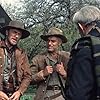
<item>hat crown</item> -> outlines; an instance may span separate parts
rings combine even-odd
[[[63,35],[63,34],[62,30],[59,29],[55,27],[51,28],[49,30],[45,35]]]
[[[17,21],[11,21],[8,26],[9,26],[21,29],[25,29],[24,24],[24,23]]]
[[[53,27],[51,28],[50,28],[48,32],[40,36],[43,40],[47,41],[48,37],[53,36],[59,37],[62,41],[62,43],[66,43],[67,41],[67,39],[65,35],[64,37],[63,31],[58,28],[54,27]]]

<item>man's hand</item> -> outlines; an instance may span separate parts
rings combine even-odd
[[[46,66],[46,67],[43,71],[44,77],[47,76],[53,72],[53,67],[51,66]]]
[[[13,95],[8,99],[11,100],[19,100],[19,99],[21,95],[22,94],[18,91],[14,92]]]
[[[56,71],[61,75],[64,77],[68,76],[67,75],[66,71],[65,71],[62,61],[61,64],[57,64],[56,67]]]
[[[9,98],[4,92],[0,91],[0,100],[9,100]]]

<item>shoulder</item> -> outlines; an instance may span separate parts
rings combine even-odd
[[[85,47],[81,49],[80,49],[77,55],[78,57],[78,55],[82,57],[85,56],[89,56],[90,55],[91,57],[92,51],[91,53],[91,48],[89,47]]]
[[[33,57],[32,60],[32,61],[35,60],[40,60],[38,61],[45,59],[45,55],[48,53],[44,52],[42,53],[40,53]]]
[[[71,52],[71,56],[76,55],[82,55],[80,56],[84,55],[88,55],[89,54],[90,56],[91,50],[91,38],[89,37],[81,37],[83,38],[78,38],[80,39],[76,40],[72,47]]]
[[[0,41],[0,48],[5,46],[4,41]]]
[[[22,55],[27,55],[27,54],[24,49],[18,47],[17,46],[15,51],[17,56],[18,54],[19,56],[21,55],[24,56]]]
[[[77,39],[72,46],[72,50],[76,50],[76,51],[81,49],[86,48],[91,46],[91,38],[89,37],[83,37],[78,39]]]
[[[60,51],[60,55],[67,57],[71,56],[70,55],[70,52],[62,51]]]

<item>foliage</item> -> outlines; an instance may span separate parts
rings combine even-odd
[[[74,13],[85,5],[94,5],[100,8],[100,0],[20,0],[20,2],[15,4],[16,5],[8,5],[4,6],[6,11],[11,18],[14,19],[19,19],[25,22],[25,27],[30,31],[31,35],[27,38],[23,40],[21,40],[19,45],[23,48],[25,49],[28,54],[29,59],[31,62],[32,57],[33,57],[40,52],[44,51],[45,49],[45,45],[44,41],[41,40],[40,35],[43,34],[48,31],[49,28],[54,26],[59,28],[62,29],[65,35],[68,39],[68,42],[62,45],[63,50],[69,51],[73,43],[79,36],[77,29],[75,25],[72,21],[72,18]],[[33,94],[29,95],[26,93],[22,98],[21,96],[21,100],[31,100],[32,98],[32,95]],[[26,91],[31,91],[30,89]],[[33,89],[32,87],[31,89]],[[30,97],[31,99],[29,99]]]
[[[94,0],[20,0],[19,6],[16,6],[19,4],[15,4],[12,8],[11,4],[10,6],[6,6],[6,10],[12,19],[19,19],[23,20],[26,24],[25,24],[27,29],[30,31],[31,35],[27,38],[21,41],[20,42],[20,46],[25,49],[28,54],[30,60],[31,60],[33,56],[34,56],[40,52],[44,51],[45,43],[40,39],[40,35],[48,31],[49,28],[54,26],[59,28],[62,29],[65,35],[66,36],[68,37],[68,41],[67,43],[62,45],[63,49],[67,51],[69,51],[71,46],[73,43],[79,36],[78,32],[77,32],[75,24],[72,21],[73,14],[78,10],[85,5],[94,5],[98,7],[100,7],[100,1]]]

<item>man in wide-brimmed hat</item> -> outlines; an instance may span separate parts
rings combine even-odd
[[[64,100],[64,79],[66,78],[67,74],[66,72],[68,59],[69,59],[69,52],[61,51],[60,52],[59,48],[62,43],[66,43],[67,41],[67,39],[63,34],[62,30],[58,29],[60,28],[53,27],[51,28],[50,28],[48,32],[43,35],[41,35],[41,37],[45,42],[46,40],[47,50],[47,51],[43,53],[39,54],[35,57],[32,60],[31,71],[32,69],[32,80],[33,84],[36,83],[37,83],[38,86],[36,95],[34,100]]]
[[[20,96],[24,93],[30,83],[31,79],[31,74],[30,70],[27,56],[25,52],[20,47],[19,49],[17,45],[20,39],[23,39],[29,36],[31,34],[24,28],[24,24],[22,22],[18,21],[11,21],[8,26],[2,27],[0,30],[0,31],[4,36],[5,34],[5,38],[4,40],[0,42],[0,100],[19,100]]]

